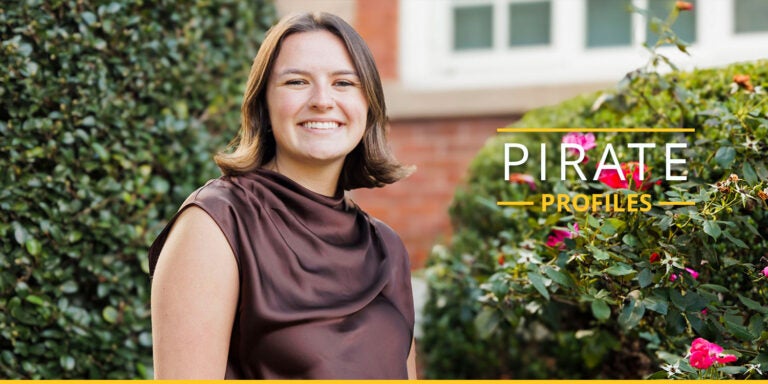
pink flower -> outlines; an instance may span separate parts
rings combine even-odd
[[[700,274],[696,271],[690,268],[685,268],[686,271],[689,272],[694,280],[698,279],[699,275]]]
[[[676,280],[677,280],[678,276],[676,274],[672,274],[669,276],[669,280],[673,282]]]
[[[705,316],[709,313],[708,312],[707,308],[705,308],[701,310],[701,314],[704,316]]]
[[[511,173],[508,181],[511,183],[524,184],[522,183],[528,184],[530,190],[535,191],[536,189],[536,185],[533,176],[527,174],[517,173]]]
[[[768,266],[767,266],[762,270],[762,274],[766,277],[768,277]]]
[[[565,247],[564,240],[567,238],[574,238],[578,234],[579,230],[578,224],[574,222],[574,231],[559,229],[556,228],[552,230],[552,235],[548,236],[547,240],[546,245],[553,248],[564,249]]]
[[[580,146],[586,151],[592,149],[596,147],[595,138],[594,133],[589,133],[585,134],[578,132],[571,132],[562,137],[562,143],[575,144]],[[569,148],[569,150],[572,154],[576,155],[580,154],[578,150],[573,148]]]
[[[697,338],[692,343],[690,353],[689,362],[692,367],[699,369],[708,369],[713,363],[724,364],[736,361],[738,359],[733,355],[723,354],[723,348],[702,338]]]
[[[645,165],[645,175],[644,180],[640,179],[638,162],[627,162],[620,165],[625,180],[622,180],[618,172],[613,169],[603,169],[600,174],[599,179],[602,182],[612,188],[629,188],[629,178],[632,177],[632,186],[636,189],[643,191],[648,189],[652,186],[648,181],[650,174],[650,169]]]

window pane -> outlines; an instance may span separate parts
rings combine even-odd
[[[697,10],[696,0],[687,0],[694,5],[693,9],[689,11],[682,11],[672,27],[672,29],[677,35],[681,39],[689,43],[694,43],[696,40],[696,8]],[[648,11],[652,15],[664,21],[675,6],[675,0],[648,0]],[[650,23],[648,23],[646,30],[646,39],[649,45],[654,45],[658,40],[658,35],[650,30]]]
[[[492,38],[493,24],[493,15],[491,4],[486,6],[455,7],[453,11],[454,33],[454,50],[460,50],[484,48],[491,48],[493,44]]]
[[[631,45],[631,15],[629,11],[630,7],[629,1],[625,0],[588,0],[587,5],[587,47],[622,46]]]
[[[768,31],[768,1],[762,0],[735,0],[735,33],[742,33]]]
[[[541,1],[539,2],[517,2],[509,4],[509,45],[513,47],[517,46],[540,45],[545,45],[550,43],[551,6],[549,1]]]

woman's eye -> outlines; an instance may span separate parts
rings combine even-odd
[[[346,80],[340,80],[336,82],[336,84],[337,86],[346,87],[354,86],[355,84],[354,82]]]
[[[286,81],[286,85],[302,85],[306,83],[304,80],[298,79],[293,79],[295,80],[290,80]]]

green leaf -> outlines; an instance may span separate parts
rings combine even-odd
[[[726,319],[724,324],[726,329],[730,332],[737,338],[744,341],[752,341],[757,337],[751,333],[748,328],[742,325],[738,324]]]
[[[737,375],[746,372],[747,368],[743,366],[723,366],[721,367],[717,367],[716,370],[725,374],[730,375]]]
[[[483,339],[487,339],[496,329],[500,321],[500,317],[497,309],[485,307],[475,318],[474,323],[476,331],[478,332],[478,336]]]
[[[682,311],[686,309],[687,304],[685,299],[681,292],[675,289],[671,289],[669,293],[670,299],[673,305]]]
[[[602,300],[594,300],[591,304],[591,309],[593,314],[596,319],[602,321],[607,320],[610,316],[611,311],[610,308],[606,302]]]
[[[573,287],[574,285],[573,280],[566,274],[553,268],[548,265],[543,267],[542,268],[543,272],[551,279],[560,285],[566,287]]]
[[[728,289],[720,285],[712,284],[702,284],[698,287],[705,289],[707,289],[715,291],[721,293],[728,293],[731,291]]]
[[[45,300],[42,298],[38,296],[34,295],[28,295],[25,299],[26,301],[39,306],[43,306],[45,304]]]
[[[716,153],[714,159],[720,167],[724,169],[728,169],[734,160],[736,155],[736,152],[734,148],[729,146],[724,147],[720,147]]]
[[[720,227],[718,225],[715,221],[708,220],[704,222],[703,227],[703,231],[714,239],[716,240],[720,235],[721,233]]]
[[[637,272],[632,267],[624,263],[620,262],[616,264],[603,270],[603,272],[607,273],[614,276],[623,276],[631,274]]]
[[[768,314],[768,307],[763,306],[758,302],[749,298],[746,297],[739,294],[738,297],[741,302],[748,308],[752,310],[756,311],[762,314]]]
[[[531,283],[534,287],[546,300],[550,299],[549,293],[543,281],[543,277],[540,274],[532,272],[528,272],[528,277]]]
[[[593,228],[599,228],[600,224],[599,220],[595,218],[591,215],[587,215],[586,217],[587,225]]]
[[[28,238],[26,242],[25,243],[25,247],[30,254],[30,255],[35,256],[39,256],[41,252],[42,248],[41,244],[37,239],[33,238]]]
[[[102,318],[109,323],[113,324],[117,322],[118,312],[115,308],[111,306],[108,306],[103,309],[102,314]]]
[[[601,261],[610,259],[610,254],[607,252],[599,248],[590,245],[590,246],[586,247],[592,252],[592,256],[597,260]]]
[[[723,235],[736,246],[743,249],[748,249],[749,247],[741,240],[735,237],[727,230],[722,232]]]
[[[91,147],[95,152],[99,159],[105,160],[109,158],[109,154],[107,151],[101,144],[97,143],[92,143]]]
[[[96,15],[95,15],[91,12],[86,11],[81,14],[82,20],[89,26],[95,23],[97,19],[96,20]]]
[[[759,179],[755,171],[751,165],[748,161],[745,161],[742,166],[742,174],[744,178],[745,181],[751,185],[753,185],[757,183]]]
[[[75,281],[71,280],[62,284],[59,289],[64,293],[70,294],[78,291],[78,285]]]
[[[631,234],[627,234],[622,237],[622,239],[623,243],[631,247],[636,247],[638,244],[638,238]]]
[[[668,311],[668,302],[663,299],[655,297],[648,297],[643,300],[643,303],[646,307],[648,309],[663,315],[666,315]]]
[[[14,237],[18,244],[23,245],[24,245],[27,240],[29,237],[29,235],[25,228],[20,224],[19,223],[14,221],[12,225],[14,229]]]
[[[637,277],[638,282],[641,288],[644,288],[652,284],[653,280],[653,273],[647,268],[643,268],[640,272]]]
[[[641,302],[638,301],[634,299],[630,299],[629,304],[625,305],[618,319],[619,324],[626,330],[630,330],[637,326],[642,319],[645,312],[645,305]]]
[[[625,227],[626,227],[626,223],[622,220],[614,218],[607,218],[604,223],[600,230],[604,235],[611,236],[620,231]]]
[[[59,360],[60,365],[64,370],[69,371],[74,370],[75,366],[76,361],[75,361],[74,357],[67,355],[63,356],[61,356]]]

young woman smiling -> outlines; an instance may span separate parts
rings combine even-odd
[[[364,212],[343,194],[346,189],[381,187],[407,176],[411,170],[398,164],[389,151],[385,137],[386,111],[381,83],[373,58],[361,37],[342,19],[326,13],[292,15],[283,19],[270,30],[251,68],[242,109],[242,123],[234,151],[217,155],[215,159],[224,174],[191,194],[150,249],[155,378],[192,379],[399,379],[415,377],[413,338],[414,315],[408,256],[400,238],[387,226]]]

